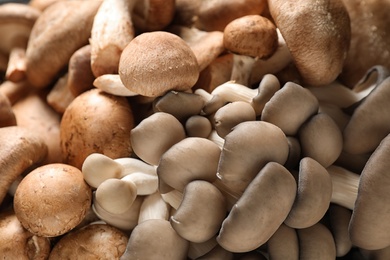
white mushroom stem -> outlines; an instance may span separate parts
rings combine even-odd
[[[158,179],[157,175],[153,175],[145,173],[139,172],[136,172],[129,174],[120,179],[124,182],[134,183],[137,189],[137,195],[149,195],[155,193],[158,189]]]
[[[161,195],[164,201],[169,204],[172,208],[176,210],[178,208],[182,201],[183,197],[183,193],[179,191],[174,189],[175,190],[170,191],[166,193],[162,194]]]
[[[332,188],[333,186],[331,202],[345,207],[353,211],[358,192],[358,188],[360,179],[360,175],[352,172],[342,167],[334,165],[332,165],[327,168],[332,180]]]
[[[122,165],[123,169],[122,174],[120,178],[122,178],[127,175],[138,172],[146,174],[153,176],[157,176],[156,170],[156,166],[148,164],[141,160],[136,158],[127,157],[125,158],[118,158],[113,160],[121,165]]]
[[[105,74],[100,76],[99,76],[94,80],[93,84],[95,87],[104,91],[107,93],[119,96],[133,96],[140,95],[126,88],[122,82],[119,76],[119,74]]]
[[[250,87],[249,81],[250,81],[252,71],[257,59],[249,56],[236,54],[233,54],[233,64],[231,78],[230,80],[248,87]]]
[[[163,200],[160,193],[159,192],[155,192],[155,193],[149,195],[145,197],[142,203],[140,210],[138,221],[138,223],[151,219],[163,219],[168,220],[170,215],[170,205]]]

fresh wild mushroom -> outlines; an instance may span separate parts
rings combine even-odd
[[[169,216],[171,215],[170,209],[171,211],[171,209],[170,205],[163,200],[161,195],[158,191],[154,193],[146,196],[143,200],[140,210],[138,220],[138,224],[150,219],[160,219],[169,220]]]
[[[299,260],[299,243],[297,234],[294,228],[292,228],[284,224],[281,224],[274,234],[271,236],[267,242],[267,251],[271,259],[284,259]]]

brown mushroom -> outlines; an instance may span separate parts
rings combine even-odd
[[[299,243],[297,234],[294,228],[292,228],[282,223],[280,226],[267,242],[267,251],[271,259],[284,259],[299,260]]]
[[[92,197],[91,189],[84,180],[81,171],[74,167],[69,165],[59,163],[57,164],[47,164],[37,168],[27,174],[21,181],[16,190],[14,198],[14,204],[15,214],[24,227],[32,233],[40,236],[51,237],[61,236],[76,227],[85,217],[91,205]]]
[[[13,109],[9,100],[5,95],[0,92],[0,127],[11,126],[13,126],[17,124],[16,119]]]
[[[119,74],[124,85],[129,89],[141,95],[153,97],[159,96],[170,90],[183,91],[192,88],[195,84],[199,76],[199,70],[197,61],[193,52],[183,39],[171,33],[162,31],[154,31],[139,35],[130,42],[123,51],[120,58],[119,69]]]

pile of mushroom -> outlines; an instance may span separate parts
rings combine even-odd
[[[57,259],[65,257],[91,259],[387,259],[390,255],[390,166],[388,160],[390,153],[390,36],[386,26],[390,21],[384,10],[390,6],[390,1],[324,0],[230,0],[226,1],[76,0],[32,0],[26,4],[0,4],[0,257],[7,259]]]

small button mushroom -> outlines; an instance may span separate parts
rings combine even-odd
[[[35,235],[31,233],[23,227],[13,211],[7,210],[9,211],[2,211],[0,214],[0,254],[3,259],[47,259],[50,253],[51,247],[51,241],[47,238]]]
[[[146,196],[143,200],[140,210],[138,220],[138,224],[150,219],[160,219],[169,220],[170,213],[170,209],[171,209],[170,205],[163,200],[161,195],[158,191],[154,193]]]
[[[390,211],[390,197],[388,191],[390,180],[387,173],[390,166],[388,159],[390,155],[390,135],[387,135],[381,142],[379,146],[375,150],[367,162],[361,174],[358,188],[357,197],[353,211],[349,228],[350,237],[353,244],[363,249],[372,250],[382,249],[386,247],[390,246],[390,239],[388,215]]]
[[[199,95],[192,93],[182,92],[170,91],[161,96],[156,98],[153,103],[153,112],[163,112],[171,114],[177,118],[181,122],[183,122],[191,116],[200,114],[201,111],[205,103],[204,99]]]
[[[107,0],[102,2],[93,19],[93,23],[89,42],[91,46],[91,69],[95,77],[96,77],[106,74],[118,73],[118,67],[121,54],[126,45],[135,37],[135,31],[132,20],[131,13],[137,1],[117,0]]]
[[[125,253],[121,256],[120,260],[125,260],[136,259],[140,257],[147,259],[159,259],[163,260],[182,259],[186,259],[189,243],[188,241],[178,235],[171,225],[169,221],[160,219],[151,219],[141,223],[134,228],[130,236]]]
[[[111,158],[117,158],[126,157],[130,155],[132,151],[130,140],[130,132],[134,125],[134,119],[132,110],[126,98],[107,94],[98,89],[91,89],[78,96],[67,108],[62,117],[60,128],[60,139],[64,162],[79,168],[81,168],[84,161],[87,156],[93,153],[101,153]]]
[[[0,142],[1,146],[0,159],[0,204],[4,199],[10,186],[15,181],[21,176],[24,171],[35,164],[41,163],[46,158],[48,151],[47,146],[41,136],[40,136],[26,128],[18,126],[0,127]]]
[[[325,85],[335,80],[342,70],[347,54],[349,47],[351,35],[351,29],[349,15],[342,1],[328,0],[323,0],[314,2],[301,0],[298,4],[296,1],[273,0],[268,2],[270,14],[283,36],[290,51],[296,66],[305,83],[318,86]]]
[[[322,166],[327,167],[334,163],[340,155],[343,148],[343,139],[342,134],[339,128],[332,118],[328,115],[323,113],[318,113],[310,118],[303,124],[299,130],[298,135],[300,140],[302,151],[302,155],[306,157],[310,157],[319,162]]]
[[[193,115],[186,120],[185,125],[185,129],[187,136],[191,137],[195,137],[208,138],[210,135],[213,129],[212,125],[210,121],[207,117],[199,115]]]
[[[33,26],[28,43],[26,51],[26,73],[28,81],[36,88],[46,88],[54,81],[62,69],[67,66],[70,58],[76,50],[88,43],[88,38],[90,37],[93,19],[102,1],[59,1],[51,5],[43,11]],[[64,20],[68,21],[64,24]],[[57,58],[53,59],[54,55]]]
[[[334,240],[331,232],[325,225],[320,223],[313,224],[313,226],[301,229],[297,229],[297,231],[299,242],[299,249],[300,259],[336,259],[336,248]]]
[[[287,161],[289,150],[288,143],[285,135],[278,126],[262,121],[248,121],[239,124],[226,136],[219,162],[217,175],[224,185],[235,192],[242,193],[248,185],[263,167],[269,162],[276,162],[283,165]]]
[[[129,210],[137,195],[137,188],[135,184],[131,181],[125,181],[118,179],[111,178],[104,181],[97,187],[95,194],[95,201],[106,211],[113,214],[121,214]]]
[[[119,259],[125,251],[128,240],[128,235],[114,227],[106,224],[92,223],[80,229],[71,232],[62,237],[55,245],[52,250],[48,259],[60,259],[65,256],[71,259],[90,259],[94,258],[99,259]]]
[[[269,162],[259,172],[233,207],[224,221],[217,239],[218,243],[227,250],[233,252],[247,252],[255,249],[267,242],[272,235],[276,232],[287,216],[294,202],[297,186],[294,178],[289,171],[279,164],[275,162]]]
[[[15,193],[14,200],[14,207],[16,215],[24,227],[32,233],[40,236],[53,237],[62,235],[76,227],[85,217],[91,205],[92,197],[91,189],[84,180],[81,171],[74,167],[69,165],[59,163],[57,164],[49,164],[36,168],[25,176],[18,186]]]
[[[230,133],[234,127],[240,123],[247,121],[256,121],[256,116],[255,111],[252,106],[248,103],[243,101],[235,101],[224,106],[218,109],[214,116],[214,127],[220,137],[224,138],[228,133]]]
[[[205,242],[213,237],[217,234],[226,215],[226,203],[224,197],[217,187],[207,181],[201,180],[194,180],[187,184],[183,192],[183,199],[180,205],[174,214],[171,216],[170,221],[173,228],[180,236],[189,241],[197,243]]]
[[[303,123],[311,116],[318,112],[319,104],[317,99],[306,89],[300,85],[292,82],[287,82],[281,89],[277,91],[265,105],[261,116],[261,120],[271,123],[281,128],[286,135],[292,136],[296,134]]]
[[[158,165],[161,157],[171,146],[185,138],[185,131],[183,126],[173,115],[163,112],[157,112],[145,118],[131,130],[130,137],[133,151],[138,157],[147,163],[154,165]]]
[[[284,223],[293,228],[305,228],[313,225],[318,222],[323,218],[329,207],[332,194],[332,181],[330,176],[326,169],[323,166],[313,159],[309,157],[305,157],[301,159],[299,166],[299,171],[297,183],[298,187],[294,203]]]
[[[287,259],[296,260],[300,259],[299,256],[299,243],[297,235],[295,229],[288,226],[282,223],[280,226],[267,242],[267,251],[269,255],[270,259]]]
[[[260,15],[246,15],[231,21],[224,29],[224,35],[223,39],[225,48],[231,52],[234,53],[231,80],[244,85],[250,87],[249,82],[254,63],[256,59],[265,59],[271,56],[276,50],[278,46],[278,37],[275,25],[267,18]]]
[[[388,118],[390,118],[388,107],[388,101],[390,98],[390,93],[389,89],[390,85],[390,77],[388,77],[372,91],[370,93],[354,111],[350,120],[343,132],[343,137],[344,143],[343,147],[345,151],[354,154],[359,154],[370,153],[374,151],[381,141],[390,131],[390,126]]]
[[[177,190],[182,192],[184,188],[190,181],[197,180],[203,180],[211,182],[215,181],[219,158],[222,150],[213,142],[205,138],[193,137],[188,137],[175,144],[162,155],[158,166],[157,167],[157,174],[159,179],[169,186]],[[160,192],[164,193],[161,189]]]
[[[336,251],[336,257],[343,257],[349,253],[353,246],[349,236],[349,232],[348,230],[351,217],[352,211],[342,206],[335,204],[331,204],[329,208],[329,228],[333,235],[335,241]]]
[[[130,90],[144,96],[155,97],[162,95],[170,90],[183,91],[190,89],[194,86],[199,76],[199,70],[197,60],[193,52],[188,45],[180,37],[168,32],[160,31],[155,31],[141,34],[136,37],[126,46],[121,55],[119,65],[119,75],[124,85]]]

